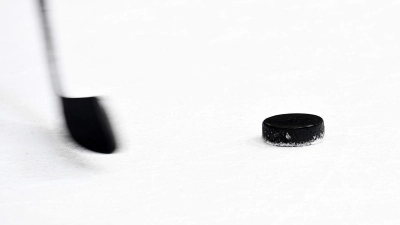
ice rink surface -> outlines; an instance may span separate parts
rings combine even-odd
[[[400,116],[400,32],[399,21],[400,1],[257,1],[253,0],[215,1],[154,0],[144,1],[76,1],[51,0],[53,26],[56,34],[61,71],[69,96],[74,97],[101,93],[121,145],[116,154],[105,155],[89,152],[68,139],[58,101],[51,88],[45,61],[36,3],[32,0],[1,0],[0,21],[0,224],[230,224],[400,224]],[[281,148],[266,145],[261,138],[261,123],[268,116],[292,112],[312,113],[324,117],[326,128],[325,140],[321,144],[300,148]]]

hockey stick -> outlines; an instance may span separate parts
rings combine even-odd
[[[116,141],[108,119],[105,112],[100,103],[97,97],[93,97],[71,98],[63,96],[62,87],[59,75],[55,53],[54,42],[52,36],[48,13],[45,0],[38,0],[40,9],[40,16],[43,29],[47,54],[47,58],[51,77],[54,89],[58,96],[61,98],[63,110],[67,127],[73,139],[82,146],[93,151],[101,153],[112,153],[116,148]]]

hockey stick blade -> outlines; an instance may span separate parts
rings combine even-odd
[[[77,143],[90,150],[100,153],[110,154],[116,149],[116,141],[108,119],[105,112],[100,103],[97,97],[71,98],[61,97],[62,101],[64,114],[67,126],[71,136]]]

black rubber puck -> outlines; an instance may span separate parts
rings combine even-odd
[[[322,118],[318,116],[309,114],[294,113],[292,114],[285,114],[273,116],[268,118],[263,121],[262,126],[262,135],[265,141],[269,144],[277,146],[285,146],[289,147],[304,146],[313,144],[318,143],[323,139],[325,131],[324,122]]]

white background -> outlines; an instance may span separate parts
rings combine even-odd
[[[52,20],[57,39],[61,71],[69,96],[81,96],[102,93],[121,146],[116,154],[108,155],[96,154],[83,149],[67,138],[57,98],[52,92],[45,60],[36,4],[34,0],[0,0],[0,224],[275,224],[400,224],[400,126],[399,111],[400,101],[399,1],[248,1],[240,0],[228,1],[162,0],[134,1],[123,0],[107,1],[52,1]],[[326,138],[321,144],[300,148],[282,148],[266,145],[261,139],[261,123],[268,116],[292,112],[313,113],[325,118]]]

